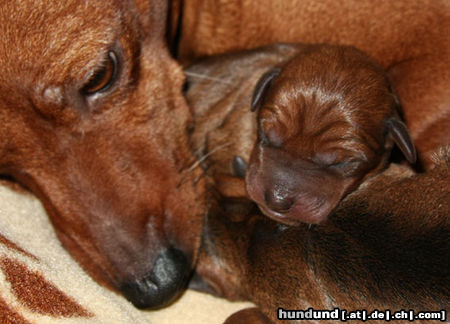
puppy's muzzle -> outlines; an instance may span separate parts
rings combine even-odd
[[[265,191],[264,198],[267,206],[271,209],[276,212],[283,213],[289,211],[294,203],[294,198],[289,195],[289,193],[283,191],[278,189],[270,189]]]
[[[124,283],[120,288],[125,297],[138,308],[146,308],[151,309],[163,307],[170,303],[183,291],[186,286],[191,270],[190,264],[185,254],[176,248],[171,247],[162,251],[156,258],[153,265],[152,271],[148,276]]]

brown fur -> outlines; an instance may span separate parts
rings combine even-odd
[[[121,289],[137,306],[160,306],[172,300],[184,286],[188,274],[196,259],[205,209],[203,180],[199,169],[191,166],[195,160],[187,145],[186,128],[191,118],[181,92],[183,72],[171,58],[164,42],[167,5],[161,1],[82,1],[78,0],[37,2],[29,0],[15,0],[0,3],[0,154],[0,173],[12,176],[32,190],[43,202],[63,244],[94,278],[116,289]],[[110,51],[114,51],[117,62],[114,81],[107,89],[87,95],[84,91],[97,82],[94,77],[111,66]],[[172,282],[158,282],[158,272],[175,264],[179,266]],[[158,259],[159,269],[152,267]]]
[[[448,132],[450,125],[450,92],[448,85],[450,78],[450,43],[447,36],[450,32],[450,4],[447,0],[381,1],[359,0],[333,1],[297,0],[275,1],[199,0],[185,1],[173,0],[177,19],[172,19],[172,31],[179,31],[171,35],[178,35],[177,50],[180,59],[186,62],[203,56],[256,47],[278,42],[331,43],[352,45],[362,50],[371,56],[389,72],[389,76],[400,98],[407,124],[416,143],[421,161],[426,168],[433,167],[429,154],[441,145],[450,143]],[[178,6],[181,1],[182,9]]]
[[[252,203],[241,196],[242,189],[236,190],[236,178],[232,165],[233,156],[240,155],[248,159],[256,137],[256,117],[250,110],[250,93],[261,75],[271,66],[282,63],[298,54],[295,46],[277,45],[258,50],[208,59],[187,69],[188,81],[187,98],[195,116],[195,127],[191,138],[207,172],[222,195],[216,195],[205,223],[201,253],[193,286],[233,300],[242,299],[253,301],[262,311],[264,316],[253,310],[243,311],[230,318],[229,322],[266,323],[265,316],[276,322],[277,308],[306,310],[310,307],[317,309],[375,310],[393,310],[408,309],[437,311],[443,309],[449,312],[450,296],[450,277],[448,264],[450,249],[447,238],[450,234],[450,164],[450,148],[441,152],[433,162],[437,167],[422,174],[415,175],[408,167],[395,165],[364,182],[358,189],[343,200],[327,222],[319,226],[302,224],[297,227],[287,227],[264,217]]]
[[[220,207],[210,213],[205,227],[202,251],[197,270],[201,277],[219,294],[231,299],[247,299],[258,305],[265,315],[275,322],[278,307],[291,310],[324,309],[332,310],[336,307],[349,311],[365,309],[369,311],[376,309],[397,311],[403,309],[438,311],[442,309],[449,311],[450,299],[450,276],[448,262],[450,258],[450,248],[448,240],[450,233],[450,178],[449,165],[450,157],[449,150],[446,154],[447,161],[441,159],[434,170],[418,175],[412,175],[408,168],[393,165],[388,170],[373,178],[343,201],[328,223],[318,226],[285,227],[259,215],[255,210],[249,212],[246,219],[239,222],[231,221],[227,216],[227,206],[240,203],[225,199],[220,202]]]
[[[268,324],[273,323],[257,308],[248,308],[237,312],[228,317],[224,323],[225,324],[250,324],[255,323],[264,324]]]
[[[221,56],[193,66],[186,70],[190,88],[187,94],[187,100],[194,110],[196,128],[192,138],[203,154],[210,154],[205,164],[209,167],[219,191],[226,196],[238,196],[243,190],[236,190],[239,180],[232,178],[231,162],[232,156],[243,154],[245,162],[250,160],[246,177],[248,194],[260,207],[267,216],[288,224],[296,224],[300,221],[314,223],[322,222],[344,197],[366,179],[381,171],[395,140],[413,163],[415,158],[415,152],[406,127],[398,118],[396,101],[383,70],[363,53],[351,47],[325,45],[300,45],[277,45],[234,55]],[[251,93],[255,87],[253,107],[260,106],[257,118],[248,113]],[[256,78],[267,70],[255,86]],[[250,146],[254,150],[249,158]]]
[[[297,46],[283,45],[274,45],[266,48],[208,59],[185,70],[188,77],[186,98],[194,116],[195,128],[191,135],[191,140],[200,162],[209,175],[215,179],[215,185],[225,196],[245,197],[246,195],[243,179],[235,176],[233,172],[232,164],[234,156],[241,156],[245,161],[249,160],[251,151],[254,145],[257,133],[256,114],[250,110],[251,95],[258,80],[263,73],[272,67],[285,61],[297,54],[298,50]]]
[[[301,50],[299,54],[281,67],[277,75],[267,74],[256,87],[253,104],[255,109],[260,106],[258,120],[258,139],[251,156],[246,175],[247,190],[250,196],[260,207],[266,215],[287,224],[295,224],[299,222],[318,223],[324,221],[342,199],[363,181],[383,169],[395,141],[411,162],[415,162],[416,154],[406,126],[399,120],[395,95],[391,91],[384,71],[363,53],[351,47],[323,45],[310,45]]]

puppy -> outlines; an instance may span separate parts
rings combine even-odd
[[[254,1],[222,0],[192,0],[179,5],[180,0],[173,0],[172,5],[172,38],[180,60],[187,62],[199,57],[258,47],[278,42],[326,43],[351,45],[367,53],[387,71],[391,82],[398,94],[404,111],[404,117],[418,150],[419,164],[415,167],[432,168],[433,162],[429,153],[434,151],[438,146],[450,144],[450,137],[448,131],[450,127],[450,90],[448,85],[450,78],[450,43],[447,36],[450,32],[450,5],[448,1],[413,0],[396,2],[392,1],[348,0],[338,2],[331,0],[285,0],[281,2],[269,0]]]
[[[258,122],[258,139],[251,155],[246,180],[248,194],[267,216],[287,224],[296,224],[300,222],[319,223],[325,220],[343,198],[363,181],[383,169],[394,143],[400,148],[410,163],[414,163],[416,158],[415,149],[406,126],[398,117],[398,105],[384,71],[366,55],[351,47],[319,45],[308,47],[280,68],[273,69],[265,73],[256,86],[252,102],[252,110],[259,109]]]
[[[255,310],[239,312],[226,323],[237,321],[252,323],[277,322],[277,308],[288,310],[327,309],[366,310],[370,311],[388,309],[395,311],[402,309],[447,311],[450,303],[448,264],[450,249],[448,245],[450,202],[449,172],[450,148],[433,162],[438,167],[423,174],[416,175],[406,166],[393,166],[368,180],[343,200],[327,222],[320,226],[301,224],[296,227],[287,227],[262,216],[250,201],[243,198],[215,196],[205,222],[201,252],[193,286],[233,300],[242,299],[253,301],[265,315],[255,314]],[[187,97],[193,110],[196,124],[191,137],[193,147],[197,149],[204,166],[221,193],[233,193],[235,183],[231,181],[225,184],[222,180],[233,177],[233,155],[248,157],[256,137],[256,122],[249,108],[250,93],[267,67],[295,59],[300,47],[289,45],[278,45],[263,49],[209,59],[188,69]]]
[[[189,149],[186,129],[191,117],[181,91],[184,78],[182,70],[170,56],[165,43],[166,1],[85,1],[79,0],[38,2],[30,0],[13,0],[0,3],[0,32],[2,36],[0,48],[0,173],[12,177],[30,189],[42,200],[62,243],[77,261],[97,280],[121,292],[138,307],[160,307],[174,299],[185,286],[192,268],[196,261],[205,210],[204,183],[201,170],[192,166],[195,160]]]
[[[230,204],[235,205],[236,201],[222,199],[216,209],[208,215],[197,272],[215,293],[231,299],[243,299],[253,301],[271,322],[278,322],[279,308],[286,310],[333,310],[337,308],[349,312],[363,309],[369,312],[389,310],[391,315],[400,310],[433,311],[440,314],[450,311],[450,279],[448,263],[450,256],[450,247],[448,239],[450,232],[450,156],[448,148],[435,163],[437,167],[429,172],[415,175],[405,166],[392,165],[389,169],[365,182],[359,189],[346,197],[327,223],[320,226],[310,226],[303,224],[297,227],[286,227],[263,217],[254,210],[239,222],[227,218]],[[247,311],[236,315],[228,323],[238,323],[239,318],[254,319]],[[248,323],[266,323],[263,315]],[[394,323],[402,322],[391,317]]]
[[[257,141],[254,145],[246,175],[247,192],[267,216],[290,225],[301,222],[316,223],[324,221],[342,199],[363,181],[384,168],[393,144],[397,144],[411,163],[415,163],[415,149],[406,127],[398,116],[398,104],[383,70],[366,55],[352,47],[324,45],[288,45],[274,46],[237,55],[234,60],[229,55],[189,68],[186,73],[193,78],[200,75],[207,79],[221,80],[193,84],[187,95],[188,101],[193,108],[197,124],[193,139],[206,152],[211,153],[210,164],[219,190],[227,196],[226,183],[221,175],[227,172],[219,163],[228,160],[229,168],[233,163],[235,175],[243,175],[245,167],[245,158],[230,162],[231,154],[227,158],[213,151],[222,147],[223,152],[245,153],[257,134]],[[259,110],[257,119],[246,114],[250,101],[249,90],[255,87],[251,104],[252,110]],[[264,66],[266,71],[256,84],[253,76],[260,73]],[[238,76],[226,75],[231,71]],[[214,99],[213,94],[223,94]]]

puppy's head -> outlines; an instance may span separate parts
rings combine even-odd
[[[164,44],[165,5],[156,1],[111,1],[89,0],[48,1],[14,0],[0,3],[0,32],[2,36],[0,49],[0,173],[11,175],[34,191],[42,200],[62,242],[77,260],[99,281],[123,292],[138,307],[159,307],[169,302],[183,289],[197,256],[205,207],[203,199],[204,187],[199,169],[189,167],[195,161],[189,150],[186,131],[190,116],[181,92],[183,80],[182,70],[171,58]]]
[[[410,162],[414,163],[416,154],[407,128],[398,117],[396,109],[398,104],[382,69],[363,53],[351,47],[323,45],[312,45],[282,67],[267,72],[257,84],[252,101],[252,109],[258,109],[258,139],[252,152],[246,175],[247,192],[266,215],[286,224],[296,224],[300,222],[317,223],[324,221],[342,199],[365,179],[383,168],[388,155],[395,141]]]

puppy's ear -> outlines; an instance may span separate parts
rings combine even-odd
[[[281,70],[280,68],[274,68],[264,73],[259,80],[256,85],[253,94],[251,102],[251,111],[255,111],[259,109],[263,102],[265,93],[269,87],[273,79],[280,74]]]
[[[389,135],[400,149],[410,164],[415,164],[417,156],[416,154],[416,150],[411,137],[408,129],[406,125],[396,117],[391,117],[386,122],[387,131]]]

